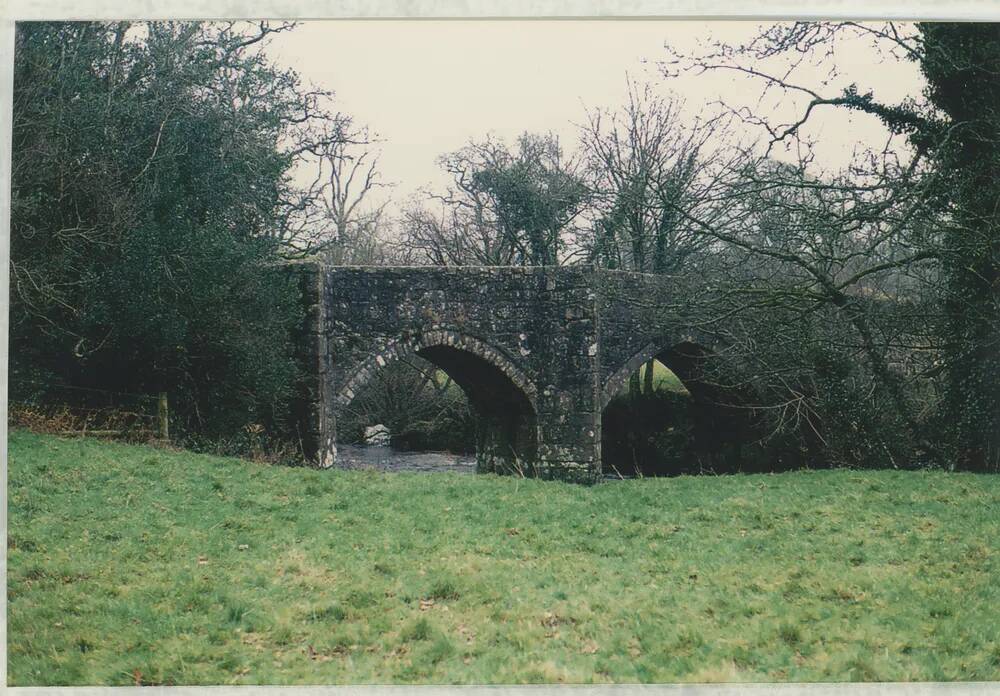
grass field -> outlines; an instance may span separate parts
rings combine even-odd
[[[1000,477],[935,472],[841,471],[623,481],[592,487],[486,476],[330,472],[277,468],[234,460],[84,439],[66,440],[14,430],[9,440],[8,621],[9,681],[12,685],[396,682],[433,683],[920,680],[1000,680]]]
[[[687,392],[686,388],[676,374],[658,360],[653,360],[653,385],[655,390],[660,391]],[[643,364],[637,371],[641,382],[644,381],[647,365]]]

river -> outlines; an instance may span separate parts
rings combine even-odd
[[[365,469],[395,472],[399,471],[437,473],[443,472],[462,473],[475,473],[475,455],[458,455],[445,452],[416,452],[397,450],[387,446],[337,444],[337,467],[347,469]]]
[[[446,452],[409,451],[397,450],[389,446],[338,444],[336,468],[360,470],[374,470],[386,472],[460,473],[465,474],[475,473],[476,460],[474,455],[458,455]],[[629,479],[635,477],[630,475],[622,476],[615,472],[605,474],[603,478],[607,480]]]

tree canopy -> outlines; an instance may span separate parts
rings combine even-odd
[[[230,430],[257,419],[275,419],[294,389],[295,369],[287,339],[299,316],[293,289],[276,264],[284,250],[296,247],[294,217],[304,204],[290,174],[299,157],[342,133],[343,118],[329,109],[329,93],[305,89],[293,72],[272,66],[260,49],[272,34],[290,26],[158,22],[140,23],[18,23],[15,54],[11,266],[11,354],[14,379],[41,375],[54,381],[131,392],[171,391],[179,418],[197,420],[203,430]]]

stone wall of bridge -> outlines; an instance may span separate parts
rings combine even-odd
[[[479,471],[516,472],[550,478],[591,481],[601,477],[601,411],[613,392],[622,386],[632,370],[682,340],[702,340],[666,323],[662,302],[671,295],[669,278],[599,270],[588,267],[335,267],[303,262],[292,266],[299,277],[308,316],[300,336],[300,356],[307,374],[299,416],[303,444],[318,466],[332,466],[336,460],[336,427],[346,408],[377,372],[391,362],[416,353],[445,371],[466,393],[479,418],[477,458]]]
[[[422,268],[338,267],[299,264],[309,309],[309,331],[303,334],[313,356],[304,361],[311,371],[307,394],[315,406],[303,410],[311,420],[301,428],[312,440],[310,449],[318,464],[328,466],[335,462],[336,421],[359,391],[384,365],[414,353],[446,371],[462,387],[481,420],[477,457],[481,471],[522,471],[529,475],[586,480],[599,475],[600,461],[595,298],[587,269],[509,267],[489,268]]]

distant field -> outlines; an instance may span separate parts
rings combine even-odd
[[[654,359],[653,366],[653,381],[654,389],[658,390],[686,392],[686,388],[676,374],[659,361]],[[642,365],[638,371],[641,379],[645,379],[646,365]]]
[[[936,472],[834,471],[622,481],[592,487],[487,476],[384,474],[276,468],[234,460],[82,439],[68,440],[13,431],[9,443],[8,664],[10,685],[429,682],[437,683],[920,680],[998,680],[1000,672],[1000,477]]]

